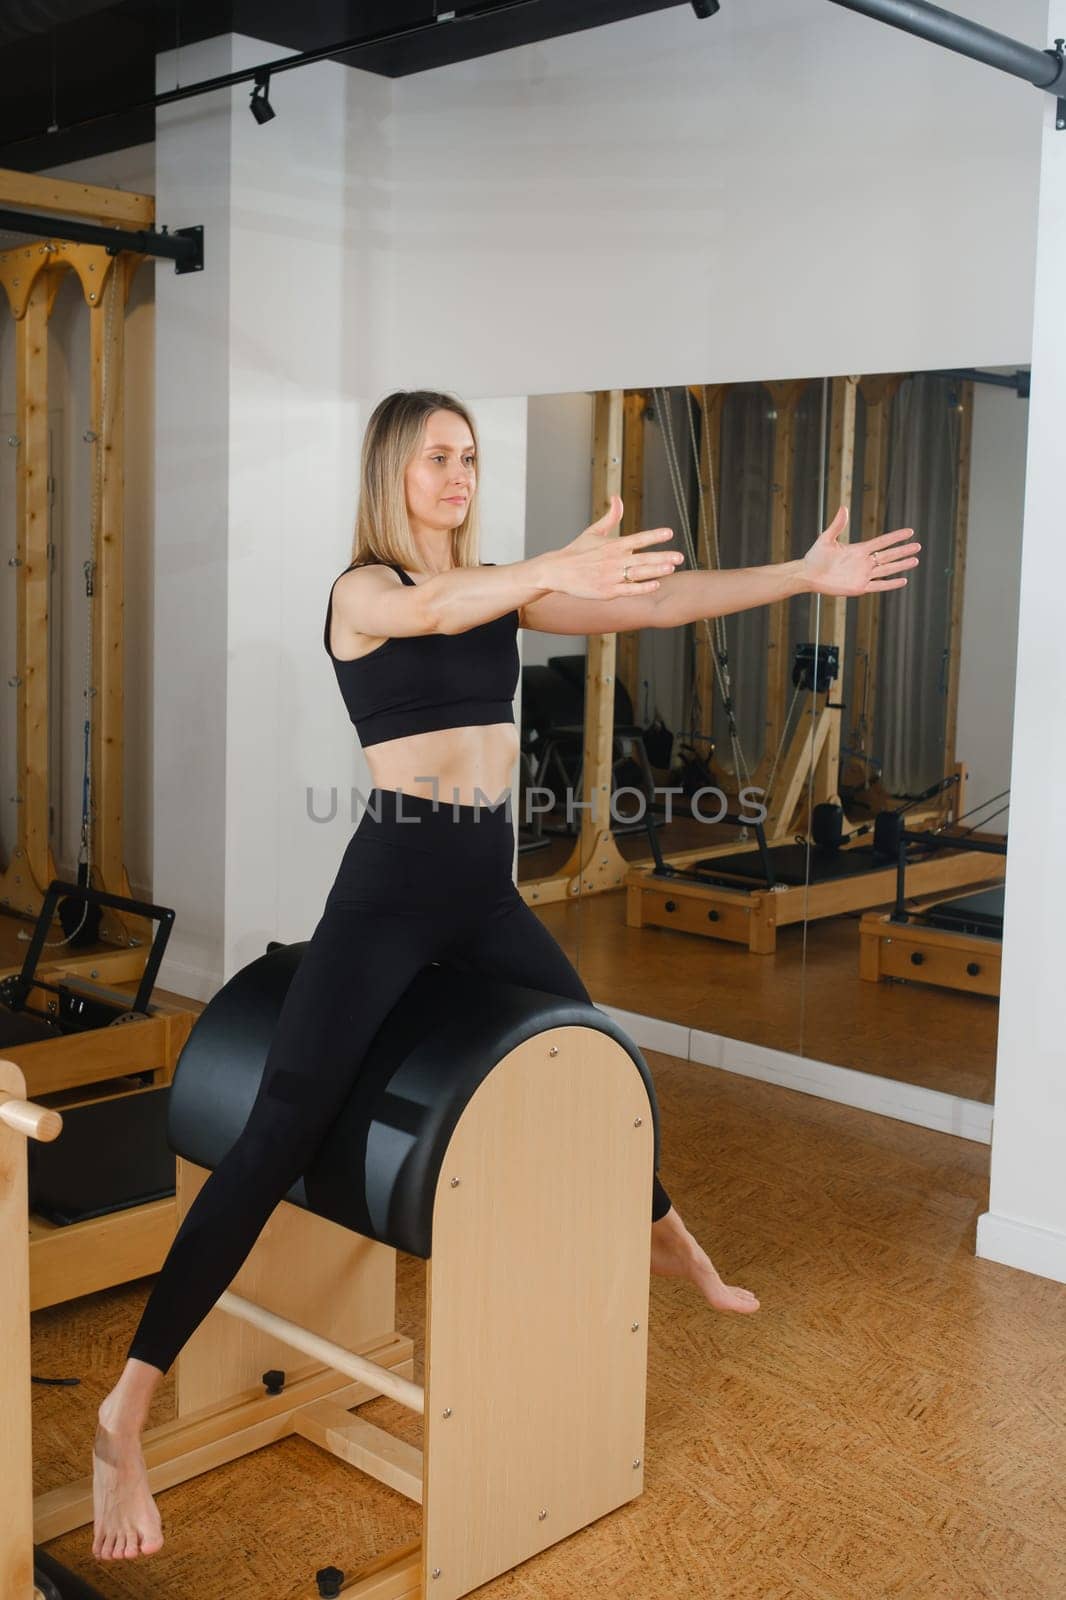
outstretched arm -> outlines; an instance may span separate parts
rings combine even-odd
[[[913,541],[913,529],[898,529],[855,544],[838,543],[848,521],[847,509],[843,507],[803,558],[757,567],[716,571],[676,571],[660,579],[658,588],[649,593],[606,599],[588,599],[558,592],[546,593],[520,609],[521,626],[546,632],[565,634],[596,634],[652,627],[671,628],[702,618],[726,615],[808,593],[853,597],[906,586],[906,571],[918,565],[919,542]]]

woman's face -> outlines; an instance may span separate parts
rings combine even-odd
[[[427,418],[421,444],[405,471],[405,497],[413,531],[451,531],[463,522],[476,487],[476,466],[473,441],[469,428],[461,416],[448,410],[436,410]]]

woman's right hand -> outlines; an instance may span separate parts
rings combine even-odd
[[[612,495],[609,511],[563,548],[546,552],[536,560],[546,585],[552,590],[587,599],[613,599],[656,590],[660,577],[674,571],[685,560],[681,552],[658,550],[645,554],[638,553],[645,547],[673,537],[673,529],[656,529],[618,536],[612,532],[622,520],[623,502],[619,496]],[[629,576],[623,579],[623,567]]]

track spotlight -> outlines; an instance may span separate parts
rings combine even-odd
[[[719,0],[691,0],[692,8],[697,18],[704,19],[717,14],[720,9]]]
[[[269,72],[264,72],[256,75],[255,84],[250,100],[250,109],[257,123],[261,125],[274,118],[276,114],[268,99],[269,83]]]

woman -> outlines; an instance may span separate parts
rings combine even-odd
[[[725,614],[806,591],[848,595],[900,586],[919,546],[910,543],[882,562],[879,552],[911,534],[903,529],[856,546],[838,546],[844,511],[801,561],[729,573],[673,575],[683,556],[658,548],[669,528],[616,537],[622,502],[568,545],[515,564],[478,566],[476,430],[467,409],[452,396],[416,390],[394,393],[378,404],[365,434],[353,563],[331,589],[324,640],[375,784],[279,1014],[257,1097],[240,1137],[205,1183],[183,1222],[149,1296],[120,1380],[100,1406],[94,1452],[94,1555],[103,1560],[156,1553],[163,1543],[160,1516],[149,1491],[139,1442],[152,1394],[178,1351],[230,1283],[278,1201],[304,1170],[345,1100],[369,1040],[422,966],[437,959],[587,1002],[588,992],[562,950],[522,899],[511,878],[514,838],[508,787],[518,750],[511,703],[518,679],[517,627],[584,634],[680,624],[703,614]],[[726,1284],[683,1224],[656,1175],[652,1199],[651,1268],[662,1275],[687,1277],[716,1309],[750,1314],[760,1303],[748,1290]]]

